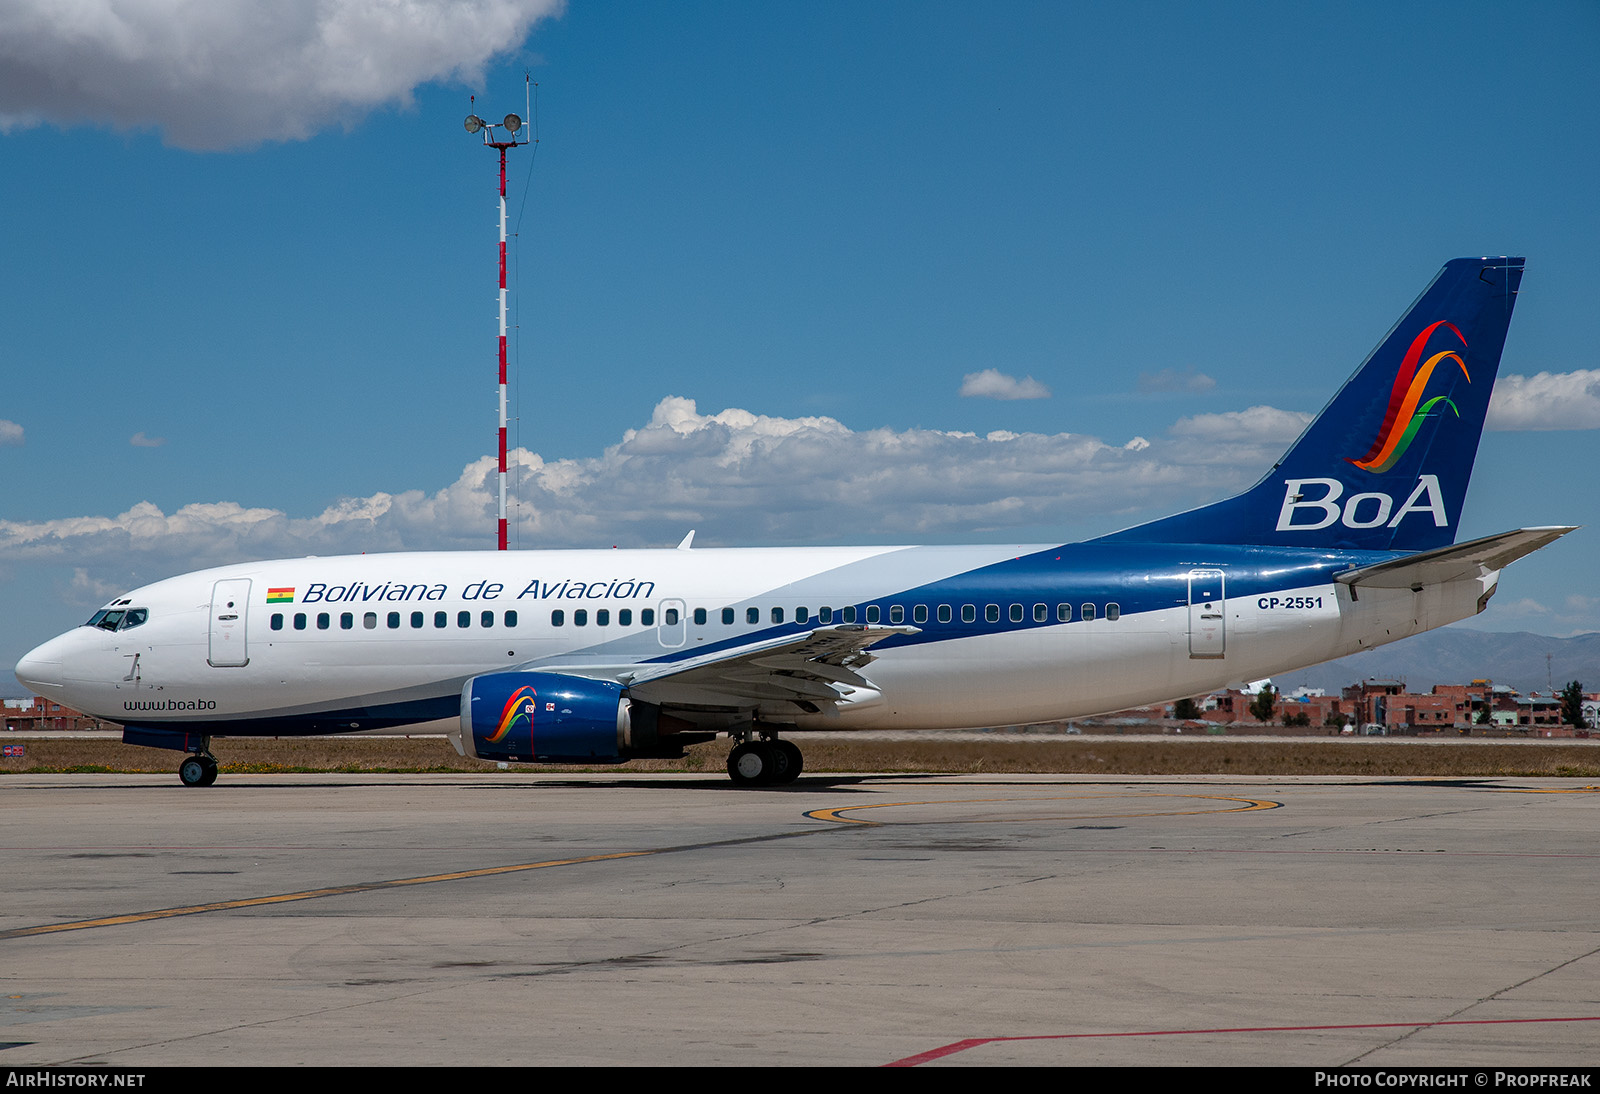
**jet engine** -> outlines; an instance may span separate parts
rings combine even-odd
[[[450,736],[459,753],[495,761],[615,763],[635,758],[682,756],[682,745],[713,736],[709,734],[670,734],[663,743],[660,708],[630,699],[618,683],[552,673],[530,672],[503,672],[480,675],[467,681],[462,692],[459,729]]]

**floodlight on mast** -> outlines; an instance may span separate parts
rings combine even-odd
[[[482,133],[485,146],[498,150],[499,165],[498,320],[498,497],[497,543],[499,551],[508,549],[507,522],[507,220],[506,195],[506,154],[508,149],[531,143],[528,139],[519,140],[517,135],[523,129],[523,118],[509,112],[499,124],[486,122],[474,113],[469,113],[463,123],[468,134]],[[508,139],[495,140],[495,131],[498,127]]]

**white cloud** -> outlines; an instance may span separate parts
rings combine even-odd
[[[1170,436],[1184,445],[1189,462],[1223,468],[1248,468],[1258,473],[1284,453],[1313,417],[1305,412],[1287,411],[1265,406],[1254,406],[1241,411],[1201,414],[1181,419],[1169,429]]]
[[[1176,392],[1183,393],[1194,393],[1212,390],[1217,386],[1213,378],[1190,367],[1181,371],[1169,367],[1153,373],[1143,371],[1138,378],[1138,391],[1147,394]]]
[[[148,437],[142,430],[133,435],[130,439],[130,445],[137,447],[158,447],[167,443],[165,438],[154,438]]]
[[[1051,393],[1048,387],[1029,376],[1019,380],[994,368],[964,375],[960,393],[961,397],[978,397],[1002,400],[1016,400],[1049,398]]]
[[[1265,406],[1254,406],[1245,410],[1196,415],[1180,419],[1169,431],[1176,436],[1206,440],[1233,441],[1243,437],[1263,441],[1286,444],[1297,438],[1311,420],[1311,415],[1303,412],[1285,411]]]
[[[978,542],[1011,539],[1078,539],[1215,499],[1248,485],[1284,450],[1283,436],[1305,417],[1267,408],[1185,419],[1162,436],[1115,445],[1087,434],[855,429],[828,417],[779,418],[733,409],[703,415],[692,400],[669,396],[656,406],[650,420],[592,458],[548,459],[520,448],[512,453],[512,544],[522,548],[673,546],[693,527],[698,546],[888,542]],[[118,514],[33,521],[0,519],[0,592],[23,579],[80,608],[151,580],[215,565],[259,559],[385,551],[493,549],[497,502],[496,459],[474,460],[444,487],[348,497],[309,517],[227,501],[187,504],[169,513],[146,500]],[[1251,423],[1276,423],[1277,435],[1252,435]]]
[[[650,420],[596,457],[554,460],[520,449],[512,453],[515,540],[525,547],[671,546],[692,526],[701,544],[811,543],[992,538],[1014,528],[1059,524],[1064,534],[1097,518],[1108,531],[1139,510],[1200,502],[1247,484],[1282,448],[1281,439],[1243,435],[1220,445],[1212,425],[1226,414],[1183,420],[1167,437],[1115,446],[1089,435],[994,432],[986,436],[918,429],[857,431],[827,417],[777,418],[735,409],[702,415],[692,400],[669,396],[657,405]],[[147,577],[247,559],[366,551],[491,548],[496,504],[494,458],[486,457],[467,465],[455,481],[433,492],[418,489],[348,498],[309,518],[227,502],[188,504],[169,514],[147,501],[114,516],[86,516],[34,522],[0,519],[0,557],[11,563],[67,564],[80,570],[71,583],[76,590],[102,589],[137,571]],[[1254,407],[1241,418],[1298,423],[1300,416]]]
[[[73,593],[83,595],[85,600],[106,601],[124,591],[126,587],[123,583],[110,581],[91,575],[87,569],[75,566],[70,584]]]
[[[0,446],[19,446],[25,443],[24,429],[20,424],[0,418]]]
[[[476,83],[490,58],[519,47],[535,21],[561,11],[559,0],[143,0],[8,0],[0,6],[0,131],[37,124],[105,124],[120,129],[158,128],[170,144],[189,149],[216,149],[303,138],[334,124],[350,125],[372,109],[387,104],[408,105],[418,84],[446,80]]]
[[[1490,430],[1515,431],[1591,429],[1600,428],[1600,369],[1582,369],[1564,373],[1541,372],[1531,376],[1513,374],[1500,376],[1496,382],[1485,427]]]
[[[1552,614],[1552,609],[1539,601],[1528,597],[1524,597],[1509,601],[1496,601],[1494,605],[1499,611],[1499,615],[1534,616],[1547,616]]]

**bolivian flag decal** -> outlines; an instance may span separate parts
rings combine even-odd
[[[295,596],[295,587],[268,587],[266,602],[270,604],[279,603],[293,603]]]

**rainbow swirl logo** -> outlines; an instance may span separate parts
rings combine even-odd
[[[1471,379],[1461,356],[1455,350],[1444,350],[1433,355],[1419,367],[1419,363],[1431,336],[1441,327],[1447,328],[1466,347],[1465,339],[1454,325],[1444,320],[1428,326],[1413,340],[1404,357],[1393,384],[1384,420],[1369,450],[1360,459],[1346,458],[1348,462],[1367,471],[1380,474],[1392,468],[1406,453],[1425,419],[1442,414],[1446,407],[1459,418],[1459,410],[1448,397],[1443,395],[1421,402],[1428,381],[1437,366],[1447,360],[1455,361],[1470,384]]]
[[[507,736],[519,720],[526,719],[529,723],[531,733],[536,692],[532,686],[523,686],[515,691],[507,700],[502,710],[496,731],[485,743],[492,744],[499,743]]]

